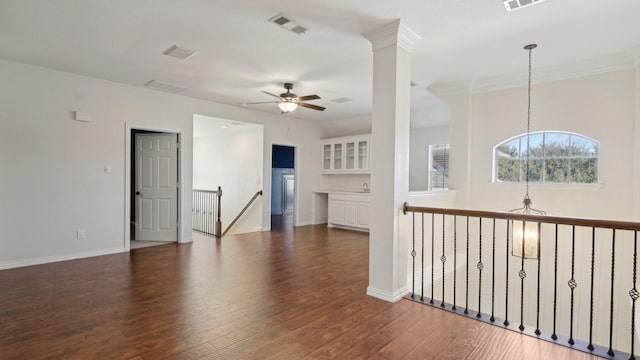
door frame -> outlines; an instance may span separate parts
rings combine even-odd
[[[263,195],[264,193],[264,188],[269,188],[268,197],[265,197],[265,203],[270,205],[264,207],[263,211],[266,215],[263,217],[268,223],[268,227],[266,231],[271,231],[271,211],[272,185],[273,167],[272,163],[273,153],[273,147],[274,145],[291,147],[294,148],[294,201],[293,226],[298,226],[299,220],[298,221],[299,205],[299,178],[298,173],[300,165],[299,144],[275,141],[269,144],[268,153],[268,158],[270,166],[268,166],[268,174],[264,179],[270,183],[266,187],[266,183],[263,189]]]
[[[132,177],[131,168],[131,158],[133,149],[131,131],[134,130],[140,130],[157,132],[177,135],[179,143],[178,158],[178,180],[177,213],[177,230],[176,243],[184,243],[192,241],[190,237],[186,238],[183,236],[183,232],[185,221],[182,209],[185,204],[185,197],[182,195],[186,193],[184,177],[185,151],[183,131],[175,128],[165,128],[146,125],[138,125],[125,122],[125,176],[124,201],[125,199],[124,243],[125,251],[130,251],[131,232],[131,181]]]

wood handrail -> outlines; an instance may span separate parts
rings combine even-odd
[[[223,236],[227,234],[227,233],[235,224],[251,205],[255,200],[257,197],[262,195],[262,190],[258,190],[254,195],[241,211],[234,219],[224,231],[222,234]]]
[[[616,229],[638,231],[640,231],[640,222],[608,220],[583,218],[565,217],[545,215],[534,215],[487,211],[459,209],[438,208],[426,207],[412,206],[405,202],[403,208],[404,215],[408,212],[427,213],[476,217],[526,221],[531,222],[550,223],[555,224]]]
[[[217,190],[208,190],[196,189],[192,189],[192,191],[195,191],[209,193],[216,193],[219,191]]]

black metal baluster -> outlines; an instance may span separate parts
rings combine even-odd
[[[431,304],[435,303],[434,302],[434,286],[435,288],[434,279],[434,270],[435,266],[434,261],[434,242],[435,220],[434,218],[435,216],[432,212],[431,227],[431,298],[429,302]]]
[[[457,277],[457,217],[458,216],[454,215],[454,250],[453,254],[454,268],[453,300],[453,305],[452,310],[456,311],[456,299]]]
[[[509,286],[509,259],[510,255],[509,250],[509,236],[510,232],[509,221],[507,221],[506,232],[506,270],[505,277],[506,281],[505,302],[505,319],[503,323],[505,326],[509,326],[508,315],[508,308]]]
[[[613,229],[612,240],[611,265],[611,282],[610,305],[610,315],[609,338],[609,348],[607,354],[611,356],[616,355],[612,348],[613,334],[614,307],[614,284],[615,262],[615,258],[616,236],[616,229]]]
[[[494,217],[492,223],[492,280],[491,303],[491,314],[490,321],[493,322],[495,321],[494,313],[495,303],[495,243],[496,237],[495,226],[496,222]]]
[[[577,286],[577,284],[574,278],[575,264],[575,225],[572,225],[572,239],[571,262],[571,278],[568,283],[571,290],[570,315],[570,336],[568,342],[570,345],[574,345],[573,332],[574,307],[574,291]]]
[[[482,262],[482,217],[480,217],[479,220],[479,261],[477,265],[477,267],[479,271],[479,281],[478,286],[479,290],[478,295],[478,312],[476,316],[477,318],[481,318],[481,299],[482,291],[481,293],[482,285],[482,271],[484,267],[483,263]]]
[[[443,268],[442,269],[442,298],[441,307],[445,308],[445,265],[447,258],[446,260],[445,251],[445,214],[443,214],[442,217],[442,253],[441,260]]]
[[[535,334],[539,336],[541,332],[539,328],[540,320],[540,274],[541,276],[540,270],[541,248],[541,224],[539,221],[537,225],[538,243],[537,242],[538,247],[537,252],[538,252],[537,263],[537,293],[536,316],[536,327]]]
[[[594,300],[594,275],[595,253],[595,227],[592,227],[591,261],[590,284],[590,311],[589,334],[589,343],[587,347],[589,350],[593,351],[595,348],[593,344],[593,322]]]
[[[555,224],[555,234],[554,257],[554,292],[553,299],[554,297],[553,304],[553,331],[551,337],[553,340],[557,340],[556,328],[557,312],[557,284],[558,262],[558,224]]]
[[[519,273],[519,277],[521,278],[521,288],[520,311],[520,323],[519,328],[522,332],[525,328],[523,324],[524,308],[524,280],[527,274],[524,269],[525,251],[525,243],[524,239],[526,222],[523,220],[522,224],[521,259],[521,269]]]
[[[424,302],[424,258],[425,260],[424,251],[425,250],[424,243],[424,236],[425,232],[424,227],[424,213],[421,213],[422,228],[421,231],[421,253],[422,251],[421,258],[421,296],[420,300]]]
[[[632,306],[631,329],[631,350],[629,358],[631,360],[635,360],[634,348],[635,340],[635,307],[636,301],[640,295],[640,294],[636,288],[637,261],[637,230],[634,233],[634,244],[633,267],[633,278],[632,289],[628,292],[632,300]]]
[[[416,264],[415,259],[416,255],[415,246],[415,212],[413,212],[412,215],[412,249],[411,253],[412,259],[412,293],[411,297],[414,298],[415,294],[415,268]]]
[[[466,274],[465,285],[466,289],[465,294],[465,308],[464,313],[468,315],[469,282],[469,218],[467,215],[466,220]]]

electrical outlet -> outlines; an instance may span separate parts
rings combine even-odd
[[[85,239],[86,237],[86,230],[84,229],[78,229],[77,232],[77,239]]]

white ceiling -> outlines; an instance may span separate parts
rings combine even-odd
[[[269,101],[273,99],[259,91],[282,92],[282,82],[294,82],[294,92],[299,95],[318,94],[323,99],[311,102],[328,108],[324,113],[300,108],[293,116],[321,122],[357,117],[371,113],[372,61],[371,44],[361,35],[398,18],[423,38],[416,45],[413,57],[412,79],[422,91],[429,86],[465,80],[479,79],[524,71],[527,60],[523,45],[534,42],[540,45],[534,53],[534,67],[551,67],[611,55],[637,51],[640,41],[640,0],[551,0],[510,13],[506,12],[501,0],[406,0],[384,1],[356,0],[134,0],[5,0],[0,3],[0,58],[32,64],[139,86],[151,80],[162,81],[186,87],[185,95],[241,106],[243,102]],[[281,12],[309,29],[305,35],[296,35],[270,23],[268,19]],[[185,62],[161,54],[173,44],[199,52]],[[414,97],[418,107],[435,107],[427,95]],[[278,113],[275,104],[251,105],[258,110]],[[344,97],[351,98],[351,102],[335,103],[330,100]]]

